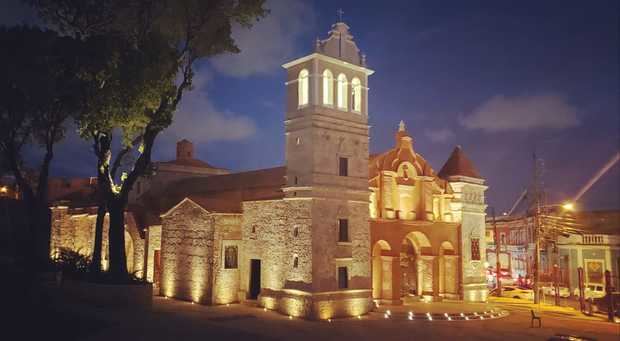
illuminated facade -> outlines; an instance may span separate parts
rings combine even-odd
[[[448,298],[463,299],[469,301],[486,301],[485,274],[485,226],[484,181],[464,154],[460,146],[456,147],[441,171],[437,175],[424,158],[414,150],[412,138],[401,121],[395,137],[395,147],[382,154],[371,156],[369,163],[369,186],[371,191],[369,204],[372,250],[373,298],[393,303],[400,303],[403,297],[424,296],[434,299]]]
[[[152,185],[135,199],[130,209],[138,226],[146,230],[143,255],[146,278],[153,282],[157,294],[207,304],[224,304],[254,299],[260,306],[292,316],[319,319],[366,314],[371,309],[373,299],[398,303],[407,295],[455,298],[483,302],[486,298],[484,270],[485,253],[484,226],[484,182],[458,146],[438,175],[413,148],[413,140],[402,122],[396,135],[396,146],[384,154],[369,156],[368,81],[374,71],[368,68],[345,23],[339,22],[333,25],[326,40],[316,40],[313,53],[284,64],[286,72],[285,135],[285,166],[248,172],[190,177],[180,173],[156,189]]]

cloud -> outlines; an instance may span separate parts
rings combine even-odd
[[[577,115],[577,109],[568,103],[562,96],[554,95],[546,95],[511,97],[500,95],[493,97],[482,104],[469,115],[461,116],[458,121],[467,129],[480,129],[487,132],[516,131],[539,128],[556,129],[564,129],[580,125]]]
[[[224,110],[220,110],[209,100],[206,89],[206,84],[210,78],[207,70],[199,70],[193,78],[193,90],[186,93],[176,114],[175,114],[173,123],[163,133],[164,138],[179,140],[185,137],[195,143],[206,143],[212,141],[235,141],[247,139],[255,134],[256,130],[255,122],[249,117]]]
[[[438,129],[429,129],[425,130],[424,134],[433,142],[438,143],[442,143],[446,142],[454,137],[455,135],[453,131],[447,128],[442,128]]]
[[[249,29],[238,26],[233,27],[233,37],[241,52],[237,54],[228,54],[217,56],[211,59],[211,63],[216,70],[227,75],[241,78],[257,74],[264,74],[272,72],[278,69],[282,63],[294,55],[296,43],[301,35],[311,28],[315,18],[315,12],[307,3],[300,0],[273,0],[268,2],[266,6],[270,11],[268,15],[256,23]],[[312,41],[308,41],[307,47],[310,48]]]

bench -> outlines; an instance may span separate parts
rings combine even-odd
[[[533,309],[531,309],[531,327],[534,327],[534,321],[537,320],[538,322],[538,326],[540,329],[541,325],[541,317],[536,315]]]

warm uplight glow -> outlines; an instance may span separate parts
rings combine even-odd
[[[8,188],[7,186],[4,186],[0,187],[0,192],[2,193],[6,193],[8,192]]]
[[[361,316],[359,315],[356,317],[359,319],[361,319]]]

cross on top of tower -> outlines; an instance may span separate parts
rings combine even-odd
[[[405,129],[405,124],[403,120],[401,120],[399,124],[399,128],[398,131],[405,131],[406,127]]]
[[[344,13],[344,12],[340,7],[337,11],[338,16],[339,18],[339,22],[342,22],[342,17]]]

